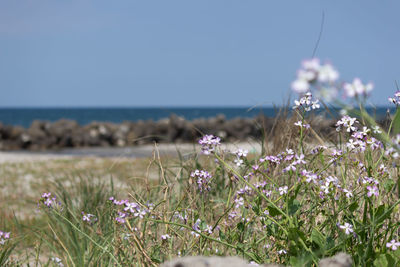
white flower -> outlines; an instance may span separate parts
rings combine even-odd
[[[311,106],[313,110],[314,109],[319,109],[320,107],[319,100],[318,99],[314,101],[313,101]]]
[[[53,257],[52,256],[51,261],[55,262],[57,266],[62,267],[64,267],[64,264],[63,264],[61,259],[57,257]]]
[[[244,201],[243,197],[239,197],[241,198],[235,200],[236,206],[235,207],[237,208],[244,205]]]
[[[125,203],[126,208],[125,206],[124,211],[128,211],[132,213],[136,212],[136,210],[138,207],[138,205],[136,203],[133,202],[129,203]]]
[[[283,249],[276,252],[280,255],[287,254],[287,251]]]
[[[335,130],[340,131],[342,126],[345,127],[347,132],[354,131],[358,130],[356,129],[358,128],[354,126],[353,127],[354,123],[359,122],[355,119],[357,118],[352,118],[346,115],[345,115],[336,123],[337,129]]]
[[[345,229],[345,234],[348,235],[349,235],[349,234],[354,232],[353,227],[352,225],[346,222],[344,225],[339,225],[339,228],[343,229],[344,231]]]
[[[171,238],[169,234],[164,234],[166,235],[161,235],[161,239],[164,240]]]
[[[356,148],[356,144],[353,139],[350,139],[346,144],[346,146],[350,149],[355,149]]]
[[[353,197],[353,193],[346,189],[343,189],[343,192],[345,192],[347,198],[349,198]]]
[[[300,79],[305,80],[309,82],[315,79],[316,77],[316,73],[313,71],[303,70],[299,70],[297,75],[298,79]]]
[[[382,133],[382,131],[381,131],[379,126],[375,125],[377,126],[373,126],[373,133],[378,134]]]
[[[310,125],[306,123],[302,123],[302,121],[299,121],[293,124],[296,126],[300,126],[298,127],[308,129],[310,128]]]
[[[307,92],[310,88],[310,85],[308,81],[304,79],[298,79],[294,81],[293,81],[291,85],[292,90],[299,94]]]
[[[321,66],[320,65],[320,60],[317,58],[311,58],[313,59],[305,60],[302,63],[302,65],[304,69],[313,71],[318,72]]]
[[[209,225],[208,224],[204,230],[204,232],[206,232],[210,234],[212,234],[212,230],[213,230],[212,226]]]
[[[348,83],[345,83],[343,87],[348,97],[354,97],[360,95],[367,95],[373,88],[373,84],[371,83],[369,83],[365,85],[364,86],[359,78],[355,78],[352,84]]]
[[[234,162],[239,168],[243,163],[244,161],[242,159],[238,158],[237,157],[234,161]]]
[[[239,157],[246,157],[248,153],[248,150],[243,149],[239,149],[234,153]]]
[[[325,64],[319,68],[318,79],[319,81],[324,82],[334,82],[339,78],[339,74],[334,68],[331,64]]]
[[[285,187],[279,187],[278,190],[280,195],[286,194],[288,190],[288,186],[283,186]]]

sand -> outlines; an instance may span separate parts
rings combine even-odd
[[[145,145],[122,148],[115,147],[105,148],[104,147],[92,148],[65,149],[57,151],[32,152],[28,151],[4,151],[0,152],[0,163],[13,162],[25,162],[42,161],[62,159],[80,158],[84,157],[119,158],[139,158],[152,157],[154,153],[158,151],[161,156],[170,155],[178,155],[178,150],[182,156],[189,156],[194,154],[200,152],[200,146],[196,144],[158,144],[156,145]],[[238,143],[221,144],[221,148],[225,150],[235,151],[237,148],[245,149],[253,153],[260,153],[261,149],[261,145],[259,143],[251,142],[242,142]]]

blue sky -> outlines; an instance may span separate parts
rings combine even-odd
[[[322,60],[329,60],[340,72],[341,80],[349,81],[358,76],[365,82],[372,81],[376,85],[371,97],[372,103],[386,106],[388,97],[396,91],[395,80],[400,81],[400,23],[398,17],[400,1],[373,1],[363,0],[341,1],[284,1],[251,0],[149,1],[121,0],[117,1],[87,0],[74,1],[20,0],[18,1],[0,1],[0,107],[19,107],[122,106],[245,106],[281,104],[287,99],[291,83],[302,60],[311,56],[319,33],[322,13],[326,13],[322,37],[316,55]]]

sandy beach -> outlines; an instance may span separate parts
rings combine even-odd
[[[152,157],[154,153],[158,153],[162,156],[170,155],[174,156],[178,155],[178,151],[183,156],[189,156],[194,154],[200,152],[200,146],[197,144],[155,144],[151,145],[143,145],[131,147],[126,147],[122,148],[112,147],[107,148],[101,147],[85,148],[65,149],[54,151],[33,152],[25,151],[0,151],[0,163],[23,162],[27,162],[42,161],[62,159],[85,158],[89,157],[96,158],[96,157],[103,158],[141,158]],[[242,142],[238,143],[221,144],[221,149],[233,151],[239,148],[248,150],[249,152],[254,153],[261,152],[261,146],[259,143],[251,142]]]

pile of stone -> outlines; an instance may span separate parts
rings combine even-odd
[[[163,143],[175,143],[196,142],[203,134],[212,134],[220,136],[225,142],[240,141],[246,141],[250,139],[258,139],[262,137],[264,132],[270,133],[273,129],[277,119],[263,116],[259,116],[255,118],[236,118],[228,120],[222,115],[206,119],[197,119],[190,121],[172,114],[169,118],[157,121],[151,121],[153,120],[132,122],[128,121],[119,124],[107,122],[93,122],[87,125],[81,126],[76,121],[63,119],[55,122],[41,121],[34,121],[28,129],[17,126],[12,126],[0,124],[0,150],[18,150],[22,149],[35,150],[39,150],[58,149],[70,147],[109,147],[116,146],[121,147],[137,145],[156,142]],[[321,120],[314,125],[322,131],[332,131],[332,121]]]
[[[223,267],[227,266],[232,267],[250,267],[258,265],[249,263],[237,257],[212,257],[192,256],[188,256],[190,257],[185,257],[166,262],[161,265],[161,267]],[[350,256],[344,253],[340,253],[335,256],[331,258],[327,258],[323,259],[319,262],[319,267],[352,267],[352,261]],[[283,267],[283,265],[275,264],[264,264],[258,266],[269,267]]]

